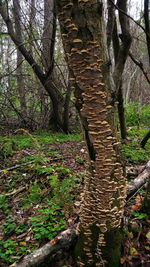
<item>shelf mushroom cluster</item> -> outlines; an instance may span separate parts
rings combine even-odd
[[[93,36],[93,39],[85,42],[80,36],[78,27],[71,15],[71,9],[73,5],[72,1],[62,0],[63,6],[62,11],[59,15],[60,21],[65,31],[63,35],[64,44],[67,57],[68,64],[74,75],[73,79],[80,89],[82,93],[82,104],[81,115],[87,122],[87,131],[95,152],[95,159],[89,159],[90,166],[88,174],[85,180],[84,194],[80,214],[80,221],[79,232],[82,232],[84,236],[84,246],[83,250],[89,266],[95,261],[92,250],[93,242],[93,226],[99,234],[95,257],[100,259],[96,264],[97,267],[104,266],[105,261],[102,257],[102,249],[106,246],[105,233],[111,229],[120,227],[120,225],[123,215],[124,202],[126,194],[126,182],[123,174],[123,170],[118,153],[118,142],[113,132],[112,123],[113,114],[112,116],[113,108],[108,102],[109,95],[109,91],[105,83],[103,75],[102,67],[104,63],[100,41]],[[78,0],[79,4],[86,5],[91,1],[85,0]],[[87,266],[79,259],[78,263],[80,267]]]

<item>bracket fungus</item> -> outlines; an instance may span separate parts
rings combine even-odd
[[[80,114],[86,139],[86,143],[89,153],[89,174],[88,171],[85,180],[84,193],[82,196],[82,203],[80,213],[80,224],[77,231],[83,235],[83,252],[86,259],[85,265],[79,257],[78,262],[78,266],[83,267],[92,266],[103,267],[106,260],[102,258],[103,250],[106,245],[106,233],[112,228],[116,229],[120,224],[123,214],[124,201],[126,194],[126,182],[124,178],[123,168],[118,155],[118,148],[119,142],[115,136],[112,124],[113,116],[113,108],[110,104],[111,94],[107,87],[107,83],[103,74],[103,65],[107,62],[101,41],[101,37],[98,33],[95,25],[91,24],[91,27],[86,23],[81,24],[81,18],[76,16],[72,13],[68,13],[68,9],[72,9],[73,5],[76,5],[76,8],[81,10],[80,16],[89,16],[91,13],[91,7],[95,9],[94,4],[96,0],[78,0],[78,5],[73,1],[62,0],[61,5],[63,6],[60,18],[61,27],[66,30],[63,36],[64,42],[64,47],[70,45],[70,50],[67,55],[68,64],[73,74],[70,80],[75,85],[76,95],[79,96],[78,102],[80,105]],[[93,230],[95,226],[98,234],[96,251],[94,257],[93,248]],[[95,257],[103,259],[95,262]],[[85,15],[82,11],[86,8]],[[98,15],[94,20],[99,19]],[[85,33],[82,37],[83,29]],[[91,28],[94,33],[91,34]],[[91,265],[94,261],[95,265]],[[95,26],[95,31],[93,30]]]

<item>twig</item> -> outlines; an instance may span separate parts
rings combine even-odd
[[[26,188],[27,187],[24,187],[17,189],[9,193],[4,194],[4,196],[11,196],[19,193],[25,190]]]
[[[0,174],[3,173],[5,173],[5,171],[10,171],[18,168],[24,166],[28,165],[33,163],[34,162],[32,159],[32,161],[20,164],[18,164],[14,166],[0,170]]]
[[[134,198],[137,193],[144,187],[146,182],[147,182],[147,179],[144,183],[144,184],[141,185],[134,193],[129,199],[127,198],[126,204],[127,206],[127,202],[128,204],[132,198]]]
[[[150,79],[147,72],[144,70],[143,63],[142,62],[137,60],[137,58],[136,60],[130,51],[129,54],[129,55],[133,62],[140,68],[148,83],[150,84]]]

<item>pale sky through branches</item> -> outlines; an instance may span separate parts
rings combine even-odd
[[[133,16],[134,19],[139,19],[141,12],[143,9],[143,2],[145,1],[141,0],[129,0],[129,13],[132,17]]]

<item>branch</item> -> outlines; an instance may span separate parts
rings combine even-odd
[[[140,189],[138,188],[141,188],[148,180],[149,178],[150,180],[150,161],[148,161],[145,167],[141,173],[130,183],[129,182],[128,189],[128,194],[127,199],[128,199]]]
[[[0,170],[0,174],[3,173],[5,173],[7,171],[12,171],[13,170],[21,167],[24,166],[34,163],[33,159],[32,161],[20,164],[18,164],[14,166]]]
[[[18,40],[13,27],[13,24],[9,16],[6,6],[7,5],[3,3],[5,2],[0,1],[0,13],[3,19],[6,24],[8,30],[8,34],[9,34],[14,43],[18,48],[24,57],[30,65],[41,82],[43,84],[45,80],[45,75],[38,64],[37,64],[32,55],[30,52],[31,51],[27,51],[23,44],[23,43]]]
[[[142,29],[145,33],[146,35],[146,29],[139,23],[135,20],[132,18],[134,17],[132,17],[123,10],[122,9],[117,6],[119,5],[117,5],[112,1],[114,0],[109,0],[114,6],[115,8],[123,14],[130,19]]]
[[[136,60],[130,51],[129,54],[129,55],[133,62],[140,68],[146,79],[149,84],[150,84],[150,79],[148,74],[145,70],[143,66],[143,63],[142,62],[137,60],[137,58]]]
[[[146,134],[142,140],[140,144],[141,147],[144,148],[146,144],[150,137],[150,129]]]
[[[26,189],[25,185],[24,187],[19,188],[9,193],[7,193],[1,196],[9,196],[7,197],[12,196],[18,194],[22,192]]]
[[[70,248],[75,245],[77,240],[76,229],[77,225],[75,225],[62,232],[55,238],[40,248],[38,249],[30,255],[25,256],[18,264],[14,264],[9,267],[32,267],[39,266],[39,267],[43,264],[41,263],[47,263],[43,266],[53,266],[51,265],[50,264],[50,258],[56,254],[58,251],[59,253],[61,249],[63,255],[64,251],[72,249]]]

